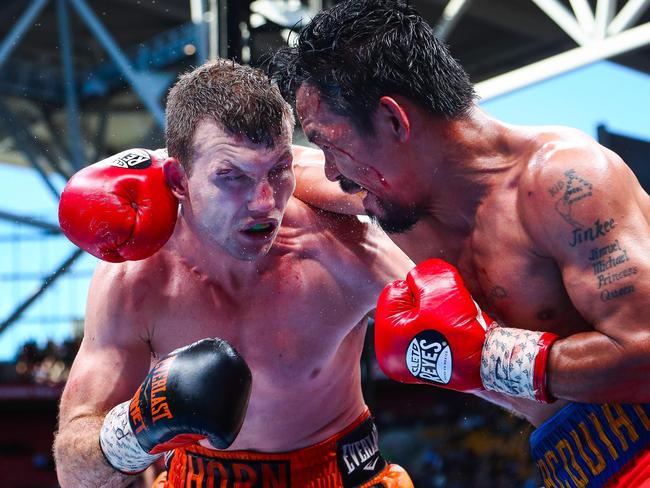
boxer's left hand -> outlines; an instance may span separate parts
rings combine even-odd
[[[481,310],[465,287],[461,277],[453,266],[439,259],[431,259],[420,264],[409,273],[406,280],[398,280],[386,286],[379,298],[375,319],[375,340],[377,357],[381,368],[391,378],[401,382],[431,384],[464,392],[486,389],[541,401],[552,401],[546,387],[546,363],[550,346],[557,338],[555,334],[500,327]]]

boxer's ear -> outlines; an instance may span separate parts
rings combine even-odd
[[[183,166],[178,161],[178,160],[172,157],[168,157],[163,163],[163,171],[167,184],[176,197],[180,200],[186,199],[188,193],[187,186],[187,174]]]
[[[392,97],[386,96],[380,97],[378,110],[376,115],[379,119],[375,119],[375,123],[379,122],[385,124],[398,140],[402,144],[409,140],[411,132],[410,121],[405,109],[399,102]]]

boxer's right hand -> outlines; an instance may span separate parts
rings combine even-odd
[[[420,264],[408,273],[406,280],[398,280],[386,286],[378,299],[375,321],[375,348],[380,368],[391,378],[402,382],[430,384],[465,392],[475,392],[483,389],[480,373],[481,358],[488,325],[493,322],[488,316],[482,313],[463,284],[462,279],[454,267],[439,259],[432,259]]]
[[[84,168],[71,177],[61,196],[59,206],[59,223],[64,233],[73,243],[98,258],[110,262],[119,262],[144,259],[155,253],[169,238],[173,232],[177,216],[178,202],[165,180],[162,163],[166,160],[166,154],[142,149],[132,149],[117,154]]]
[[[159,457],[162,452],[207,439],[216,448],[223,449],[229,446],[238,434],[245,416],[252,384],[251,373],[245,361],[227,342],[219,339],[204,339],[188,346],[175,350],[159,362],[149,373],[134,395],[132,399],[116,406],[106,415],[100,434],[100,445],[105,456],[111,466],[120,471],[131,474],[142,471]]]
[[[419,264],[408,273],[406,280],[398,280],[386,286],[379,298],[375,318],[375,350],[380,367],[391,378],[402,382],[431,384],[464,392],[474,393],[485,389],[541,402],[553,402],[547,383],[547,364],[551,346],[559,337],[553,333],[500,326],[485,314],[473,299],[455,267],[439,259],[430,259]]]

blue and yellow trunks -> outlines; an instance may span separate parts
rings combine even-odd
[[[650,486],[650,404],[590,404],[570,403],[559,411],[531,434],[531,452],[547,488],[594,488],[619,486],[629,488],[633,487]]]

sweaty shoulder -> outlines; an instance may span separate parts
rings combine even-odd
[[[147,340],[150,332],[149,327],[160,299],[160,267],[163,256],[156,256],[142,261],[128,262],[115,264],[100,262],[97,266],[89,288],[86,318],[87,333],[95,333],[99,337],[122,339],[127,342],[134,339]]]
[[[645,194],[641,189],[635,176],[619,156],[599,144],[589,136],[575,129],[556,127],[540,131],[533,141],[534,146],[530,157],[525,163],[518,186],[518,204],[522,222],[535,241],[539,243],[552,239],[553,230],[564,230],[564,226],[571,228],[581,228],[592,223],[582,221],[585,217],[581,209],[597,202],[604,204],[613,193],[621,193],[627,186],[631,198],[643,199]]]

